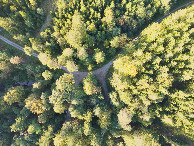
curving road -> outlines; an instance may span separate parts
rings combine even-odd
[[[109,69],[113,64],[113,62],[116,58],[116,57],[114,58],[108,63],[102,67],[94,71],[91,72],[95,75],[96,75],[99,80],[101,84],[105,95],[106,101],[109,105],[110,101],[108,93],[108,91],[106,83],[106,75]],[[75,86],[78,86],[79,84],[83,79],[89,72],[82,72],[76,71],[71,73],[73,74],[76,81]],[[178,10],[188,5],[190,5],[194,3],[194,1],[190,1],[192,2],[189,2],[181,6],[170,12],[166,15],[165,15],[156,21],[154,21],[160,23],[161,21],[172,13],[173,13]],[[23,47],[20,46],[16,44],[11,41],[0,35],[0,39],[5,42],[14,47],[22,51],[24,51]],[[132,40],[133,43],[139,40],[140,36],[140,33],[136,38]],[[65,70],[68,73],[70,73],[67,69],[66,67],[62,66],[61,65],[61,69]],[[38,57],[38,54],[34,54],[36,53],[32,54],[32,56]],[[121,52],[122,54],[122,51]]]

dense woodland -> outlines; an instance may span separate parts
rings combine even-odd
[[[194,62],[193,53],[193,13],[194,7],[192,7],[175,13],[164,20],[160,24],[155,23],[142,31],[140,40],[135,43],[128,43],[124,49],[125,53],[115,60],[113,65],[114,71],[110,80],[112,87],[114,87],[113,91],[110,96],[112,102],[117,112],[125,114],[129,112],[129,118],[121,125],[123,129],[131,131],[131,122],[136,122],[146,127],[159,126],[155,121],[160,121],[164,126],[172,128],[173,133],[186,135],[192,139],[194,138],[193,132],[194,124],[193,117],[194,109],[193,90],[194,86],[193,77]]]
[[[25,42],[27,42],[30,37],[33,37],[37,30],[38,29],[39,29],[44,21],[45,17],[43,10],[44,9],[39,8],[40,5],[43,0],[0,0],[0,26],[7,30],[7,31],[13,35],[15,39]]]
[[[99,67],[99,65],[104,64],[111,59],[116,56],[117,53],[121,51],[122,47],[133,38],[148,24],[154,20],[157,16],[167,14],[171,8],[182,0],[113,0],[57,0],[55,10],[51,12],[52,18],[51,25],[44,31],[40,33],[40,37],[33,36],[31,35],[39,30],[44,14],[41,8],[39,8],[41,0],[21,0],[22,4],[18,5],[21,2],[17,0],[12,1],[6,0],[1,0],[0,6],[3,13],[2,13],[0,25],[8,31],[16,35],[17,38],[25,42],[27,46],[25,48],[27,54],[30,54],[34,52],[43,53],[45,57],[48,56],[46,60],[48,59],[58,63],[59,64],[67,67],[69,71],[86,70],[92,70]],[[58,68],[56,63],[51,63],[47,65],[51,68]]]
[[[91,145],[96,146],[140,146],[151,145],[155,146],[164,145],[187,145],[193,141],[194,117],[194,109],[193,90],[194,86],[193,77],[194,50],[193,45],[193,17],[194,5],[170,15],[160,23],[154,23],[142,31],[139,40],[131,44],[131,39],[157,16],[165,14],[180,1],[178,0],[98,0],[58,0],[55,11],[51,12],[52,20],[48,28],[39,34],[41,36],[35,36],[35,31],[39,30],[46,16],[40,7],[42,0],[0,0],[0,25],[18,39],[26,43],[25,50],[26,55],[16,51],[0,41],[0,145],[27,146],[37,145],[44,146],[54,145],[59,146]],[[100,83],[94,74],[89,73],[78,86],[74,86],[75,80],[72,74],[65,73],[61,70],[59,65],[64,65],[71,72],[78,70],[92,70],[112,59],[121,50],[125,51],[113,62],[113,69],[109,78],[110,90],[110,104],[106,100]],[[34,52],[39,53],[38,59],[28,56]],[[20,85],[29,80],[33,85]]]

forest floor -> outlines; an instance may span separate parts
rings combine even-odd
[[[46,29],[49,25],[52,18],[50,12],[48,15],[47,13],[46,19],[44,23],[40,29],[40,30],[41,31],[37,32],[36,36],[38,36],[40,33],[41,32]]]
[[[43,10],[46,15],[46,19],[44,23],[42,25],[39,31],[37,31],[35,36],[37,37],[41,34],[39,33],[43,31],[50,25],[50,21],[52,20],[52,17],[50,13],[52,11],[55,9],[56,9],[56,1],[54,0],[44,0],[41,5],[40,8],[44,9]]]
[[[102,67],[94,71],[91,72],[95,75],[96,75],[100,82],[102,86],[104,93],[104,95],[108,104],[109,104],[110,101],[108,93],[108,89],[106,83],[106,76],[109,69],[113,64],[113,61],[118,57],[115,57],[108,63]],[[83,79],[89,72],[85,72],[75,71],[77,72],[72,72],[76,81],[75,86],[78,86],[79,84]],[[186,6],[191,4],[194,3],[194,1],[191,1],[181,6],[170,12],[166,15],[165,15],[159,19],[154,22],[156,22],[160,23],[161,21],[172,13],[173,13],[178,10],[185,7]],[[22,47],[11,41],[0,35],[0,39],[5,42],[14,47],[24,52],[23,47]],[[135,42],[139,40],[140,36],[140,33],[136,38],[131,41],[134,42]],[[61,65],[61,69],[65,70],[68,74],[69,72],[66,67],[62,66]],[[33,53],[32,56],[38,57],[38,54]],[[42,25],[44,26],[47,24]],[[120,52],[123,53],[123,51]]]

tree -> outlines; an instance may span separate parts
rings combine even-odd
[[[54,69],[58,69],[62,67],[58,64],[58,63],[56,59],[52,59],[50,54],[42,53],[41,52],[38,56],[39,60],[41,61],[43,65],[47,65],[49,68]]]
[[[24,95],[24,88],[21,86],[16,86],[18,87],[13,87],[10,89],[8,91],[4,96],[4,101],[6,101],[9,105],[13,105],[11,104],[18,102],[19,104],[22,100]]]
[[[111,47],[116,48],[120,48],[124,46],[125,46],[127,39],[127,35],[126,34],[122,34],[124,35],[116,36],[110,41],[111,45]]]
[[[31,113],[28,109],[27,110],[24,106],[19,112],[15,118],[15,123],[14,123],[10,126],[11,130],[11,132],[25,132],[23,131],[27,130],[28,126],[31,122],[29,123],[30,118],[28,117],[32,114]]]
[[[9,60],[9,57],[8,56],[4,56],[4,53],[1,57],[3,58],[0,58],[0,69],[1,73],[0,74],[0,78],[3,78],[1,79],[5,78],[5,79],[10,75],[13,70],[13,66],[11,64]]]
[[[53,76],[53,73],[48,70],[46,70],[42,73],[42,77],[43,76],[45,80],[51,80]]]
[[[113,65],[116,70],[118,70],[118,72],[123,73],[125,75],[132,76],[130,77],[135,77],[137,73],[138,73],[137,68],[134,64],[131,58],[127,56],[123,56],[123,57],[118,58],[114,63]]]
[[[29,126],[27,131],[28,131],[29,134],[33,134],[34,133],[39,134],[41,131],[41,126],[37,123],[34,121],[36,120],[32,121],[32,122]]]
[[[97,30],[97,29],[94,23],[92,23],[87,27],[87,31],[88,30],[93,34],[95,34]]]
[[[24,62],[23,58],[18,56],[13,56],[15,57],[11,57],[10,62],[13,64],[18,64],[16,65],[23,63]]]
[[[68,105],[69,107],[70,98],[69,100],[70,96],[69,93],[65,92],[63,92],[56,90],[52,90],[52,94],[49,98],[50,103],[53,104],[53,108],[55,112],[61,114],[65,112],[65,110],[68,110]]]
[[[114,13],[112,8],[110,7],[108,7],[104,10],[105,16],[102,20],[102,22],[106,22],[109,27],[112,26],[114,26],[115,25],[114,20]]]
[[[96,94],[101,92],[101,90],[97,85],[97,80],[95,76],[91,73],[90,73],[84,78],[83,83],[84,87],[83,85],[84,92],[88,95]]]
[[[132,134],[130,134],[126,132],[124,132],[122,136],[124,140],[124,142],[126,145],[127,146],[133,145],[135,146],[139,146],[150,145],[159,146],[160,144],[159,145],[159,140],[157,139],[152,135],[153,131],[150,132],[150,131],[142,129],[136,131]]]
[[[26,54],[30,56],[32,56],[30,55],[34,53],[34,51],[30,46],[29,48],[26,44],[24,48],[23,47],[25,54]]]
[[[48,54],[44,53],[40,53],[38,56],[39,59],[43,65],[47,65],[49,60],[51,60],[51,56]]]
[[[56,146],[65,145],[88,145],[89,143],[89,142],[88,138],[84,135],[83,135],[82,131],[83,123],[78,121],[67,121],[69,122],[65,122],[62,127],[59,133],[59,135],[58,133],[54,139],[54,143]],[[72,125],[74,126],[71,126]]]
[[[82,19],[80,13],[77,11],[75,11],[74,15],[72,17],[72,25],[71,29],[66,35],[66,39],[67,41],[70,45],[71,46],[75,48],[77,48],[81,47],[81,44],[85,41],[87,36],[86,32],[86,28],[84,22],[80,19]]]
[[[95,53],[94,58],[97,63],[98,64],[104,62],[105,58],[105,54],[106,53],[102,52],[98,51],[100,52]]]
[[[40,137],[39,141],[39,145],[42,146],[46,145],[50,145],[53,137],[54,137],[53,130],[52,126],[50,125],[49,125],[47,130],[44,130],[44,134]]]
[[[65,74],[61,76],[56,82],[56,89],[59,90],[64,91],[62,90],[73,91],[74,88],[73,85],[75,82],[73,75],[74,74],[70,74],[64,73]]]
[[[81,48],[77,49],[77,57],[81,60],[85,60],[88,56],[88,54],[85,48],[83,47],[79,47]]]
[[[70,61],[68,60],[66,64],[66,66],[69,72],[79,71],[78,70],[78,66],[73,62],[75,61]]]
[[[52,94],[49,98],[50,104],[51,102],[54,106],[54,110],[56,113],[60,113],[60,114],[65,112],[65,110],[67,110],[71,101],[71,99],[73,95],[74,89],[73,85],[75,82],[74,78],[73,80],[73,76],[72,74],[68,74],[66,73],[60,77],[56,82],[56,88],[52,90]]]
[[[120,125],[124,130],[131,131],[132,127],[131,129],[130,123],[132,120],[133,115],[133,111],[126,108],[124,108],[120,110],[118,116],[118,120]]]
[[[1,21],[1,26],[5,29],[10,33],[16,36],[16,39],[18,36],[22,36],[23,38],[22,42],[23,41],[28,42],[28,38],[33,34],[36,29],[40,27],[40,22],[41,24],[44,20],[44,15],[40,15],[36,9],[36,8],[40,6],[40,2],[42,1],[34,0],[27,1],[25,0],[19,0],[21,1],[14,0],[11,4],[10,1],[1,1],[1,9],[2,17],[0,17]]]
[[[25,106],[28,110],[29,108],[31,112],[36,114],[40,114],[46,111],[47,110],[48,110],[46,106],[41,99],[37,99],[39,98],[35,96],[37,95],[31,94],[25,101]]]
[[[66,65],[67,61],[72,59],[74,51],[72,48],[67,48],[63,50],[62,55],[58,57],[58,60],[59,64],[64,65]]]
[[[164,114],[161,119],[162,119],[162,122],[168,126],[171,126],[176,128],[175,133],[179,134],[181,130],[187,136],[193,139],[193,134],[192,130],[194,126],[194,123],[192,119],[193,110],[194,104],[190,95],[191,93],[192,95],[192,89],[193,83],[189,83],[189,86],[191,86],[190,91],[189,93],[188,91],[188,87],[186,93],[180,90],[181,91],[177,91],[171,95],[171,97],[169,100],[169,105],[165,107],[165,109],[163,108],[164,111],[162,113]],[[169,111],[169,113],[166,112]]]
[[[14,22],[11,18],[6,18],[0,17],[0,23],[1,27],[2,27],[9,32],[13,32],[12,33],[16,31],[15,28],[16,30],[16,26]]]
[[[32,7],[36,7],[37,3],[36,0],[29,0]]]
[[[193,76],[191,72],[193,71],[192,63],[191,59],[193,55],[191,47],[192,35],[189,35],[191,31],[190,27],[192,23],[192,19],[190,16],[193,6],[187,9],[179,11],[165,19],[159,24],[155,23],[147,28],[142,32],[139,40],[133,45],[130,44],[125,46],[125,50],[124,55],[120,55],[118,59],[114,61],[113,65],[114,69],[110,83],[114,88],[112,94],[110,95],[112,102],[116,107],[119,112],[118,117],[121,127],[124,127],[131,122],[138,122],[139,123],[146,127],[156,122],[155,118],[162,120],[167,125],[173,127],[175,133],[179,134],[181,132],[191,138],[193,137],[191,130],[193,126],[193,123],[191,119],[192,111],[191,113],[193,103],[190,101],[194,93],[190,91],[193,86]],[[131,117],[127,118],[122,118],[122,115],[127,117],[127,112],[123,112],[123,107],[132,112],[133,117],[131,121]],[[178,24],[177,20],[181,20]],[[171,21],[172,17],[174,21]],[[184,19],[188,17],[188,20]],[[124,123],[121,122],[123,119]]]
[[[101,107],[101,105],[100,105],[97,105],[94,110],[94,114],[99,118],[98,123],[100,126],[103,133],[105,133],[108,129],[111,124],[111,110],[105,107],[104,106],[104,105],[102,105],[104,107]]]

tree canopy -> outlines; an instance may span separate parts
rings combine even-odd
[[[59,0],[55,3],[57,8],[51,13],[51,20],[46,30],[42,31],[39,36],[34,36],[33,32],[38,28],[44,17],[44,11],[40,8],[43,4],[52,1],[32,0],[0,0],[0,24],[7,30],[15,35],[18,39],[27,40],[24,50],[27,55],[10,46],[0,42],[0,145],[27,146],[46,146],[50,145],[61,146],[65,145],[72,146],[76,145],[99,146],[134,146],[185,145],[192,145],[194,124],[193,119],[194,112],[193,91],[194,86],[193,77],[193,58],[194,54],[193,45],[193,5],[176,12],[165,19],[160,23],[153,23],[142,31],[137,42],[131,42],[132,38],[150,22],[160,14],[165,14],[180,1],[176,0],[89,0]],[[95,68],[110,60],[121,50],[124,50],[113,62],[111,69],[106,75],[107,66],[95,71],[91,71]],[[33,53],[39,53],[38,58],[27,56]],[[102,75],[110,76],[107,81],[103,80]],[[62,70],[63,66],[67,67],[68,73]],[[79,70],[86,71],[87,69],[91,72],[74,72]],[[106,90],[105,82],[107,83],[109,94]]]
[[[194,124],[192,119],[193,109],[193,91],[191,90],[193,86],[193,49],[192,44],[193,40],[192,29],[192,12],[194,7],[193,7],[176,12],[165,19],[160,23],[154,23],[142,31],[140,38],[136,43],[127,45],[124,54],[113,62],[114,71],[110,83],[114,88],[114,92],[111,93],[112,104],[118,108],[119,111],[118,118],[122,119],[121,124],[124,130],[132,121],[137,122],[147,127],[150,126],[158,119],[162,121],[164,125],[172,127],[175,133],[181,133],[193,139],[193,134],[192,129],[194,128]],[[119,118],[125,116],[126,118]],[[126,113],[130,110],[129,114]],[[131,115],[133,120],[131,121]],[[130,120],[127,120],[128,116]]]
[[[56,9],[51,12],[52,20],[48,28],[40,33],[39,37],[30,36],[30,42],[28,47],[25,47],[26,53],[30,54],[30,52],[36,51],[40,53],[51,54],[51,60],[57,60],[62,65],[68,68],[69,72],[73,72],[85,68],[89,70],[96,68],[99,64],[103,64],[114,57],[121,49],[143,29],[145,25],[147,25],[151,22],[159,15],[167,14],[171,8],[179,2],[179,0],[176,1],[172,0],[163,1],[159,0],[132,0],[134,1],[124,0],[120,1],[116,0],[105,0],[101,1],[97,0],[76,0],[78,1],[70,0],[71,1],[58,0],[56,3]],[[47,64],[51,69],[52,65]],[[10,22],[5,24],[11,24],[11,19]]]

